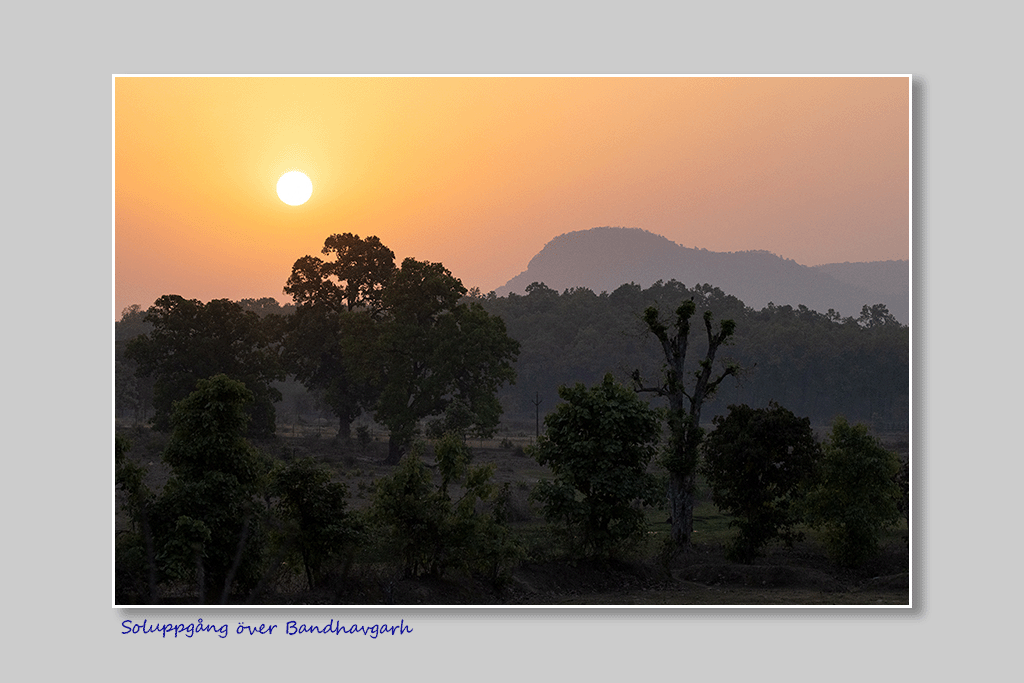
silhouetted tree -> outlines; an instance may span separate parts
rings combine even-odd
[[[344,427],[362,409],[372,409],[375,419],[390,429],[388,462],[396,465],[415,435],[418,422],[431,416],[447,416],[446,428],[494,433],[502,409],[494,394],[501,383],[514,381],[513,363],[518,353],[518,343],[507,335],[502,320],[487,313],[478,302],[463,301],[467,289],[441,264],[406,258],[399,269],[394,267],[394,254],[375,237],[363,239],[349,233],[328,237],[322,253],[335,255],[333,263],[307,256],[297,260],[285,289],[300,306],[286,348],[299,379],[324,392]]]
[[[278,509],[285,521],[295,525],[290,539],[295,545],[304,565],[309,590],[315,589],[323,578],[325,569],[333,563],[345,565],[351,560],[352,552],[361,540],[362,527],[347,509],[347,490],[344,484],[331,481],[330,473],[307,457],[278,467],[274,480],[273,490],[279,498]]]
[[[789,544],[801,537],[793,528],[800,522],[800,501],[820,451],[808,418],[797,418],[792,412],[772,402],[768,408],[755,409],[745,405],[730,405],[728,415],[714,417],[715,428],[705,439],[703,471],[707,477],[715,505],[735,518],[729,525],[739,527],[740,534],[727,552],[731,558],[746,563],[752,562],[768,542],[777,538]]]
[[[565,401],[545,418],[546,431],[531,452],[540,464],[550,466],[555,478],[538,482],[534,495],[543,504],[545,518],[565,524],[576,550],[587,556],[606,557],[640,539],[647,524],[641,506],[656,504],[657,485],[646,469],[656,450],[661,428],[656,413],[628,389],[617,384],[609,372],[600,384],[589,390],[580,383],[574,387],[561,387],[558,394]]]
[[[874,328],[882,326],[901,326],[898,320],[890,314],[887,307],[883,304],[879,303],[871,306],[864,305],[857,321],[861,326],[868,328]]]
[[[394,261],[395,255],[375,235],[363,239],[351,233],[331,235],[326,239],[321,254],[333,256],[333,260],[325,261],[313,256],[304,256],[296,261],[284,289],[285,293],[290,294],[298,307],[323,306],[336,311],[365,310],[374,318],[382,309],[381,298],[396,269]]]
[[[149,518],[155,543],[159,569],[163,577],[188,582],[198,586],[200,603],[210,599],[225,602],[234,590],[244,591],[256,584],[262,572],[265,509],[259,500],[268,483],[271,462],[243,439],[249,417],[244,407],[254,399],[247,386],[222,374],[197,381],[196,390],[176,404],[172,418],[173,432],[162,459],[172,468],[172,474],[160,495],[151,505]]]
[[[139,375],[154,377],[153,402],[155,411],[154,427],[165,431],[170,428],[173,405],[195,390],[197,381],[218,374],[225,374],[243,383],[255,396],[249,407],[251,435],[268,436],[275,432],[274,402],[281,400],[281,393],[271,385],[273,381],[285,379],[276,348],[276,341],[268,332],[258,315],[226,299],[214,300],[205,305],[197,300],[188,300],[176,295],[167,295],[159,298],[146,314],[145,321],[153,326],[152,330],[129,341],[125,351],[126,358],[137,363]]]
[[[712,331],[712,311],[705,311],[703,317],[708,343],[706,354],[694,376],[693,388],[687,388],[685,379],[687,375],[685,364],[688,349],[690,320],[696,309],[692,298],[678,306],[672,327],[661,320],[658,309],[652,305],[644,311],[643,320],[649,330],[660,342],[665,359],[664,378],[658,386],[643,387],[639,371],[632,373],[636,391],[654,393],[668,400],[668,420],[670,439],[665,461],[669,474],[669,500],[672,524],[672,540],[681,548],[691,545],[693,529],[694,483],[703,430],[700,425],[700,415],[705,400],[712,395],[724,379],[738,371],[738,366],[730,362],[713,380],[713,365],[717,349],[732,336],[735,330],[735,321],[725,320],[720,323],[718,333]]]

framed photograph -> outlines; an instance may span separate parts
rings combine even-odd
[[[777,76],[119,76],[113,76],[115,498],[112,505],[114,606],[253,605],[552,608],[912,607],[911,80],[909,75]]]

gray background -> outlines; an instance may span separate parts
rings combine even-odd
[[[780,2],[745,9],[733,3],[715,9],[633,2],[629,9],[564,3],[378,5],[353,8],[302,4],[221,8],[206,1],[153,6],[104,4],[8,10],[3,51],[7,67],[4,100],[4,289],[8,304],[6,368],[13,377],[5,404],[5,562],[9,607],[1,626],[12,670],[55,675],[111,671],[115,679],[178,680],[200,674],[265,679],[437,676],[505,680],[573,675],[608,680],[660,675],[851,680],[937,674],[980,677],[1015,668],[1009,653],[1017,605],[1013,491],[1020,469],[1020,445],[1008,437],[1021,371],[1006,364],[1019,353],[1004,293],[1021,291],[1011,260],[1021,220],[1009,211],[1018,194],[1019,98],[1010,65],[1019,62],[1014,20],[999,3],[975,3],[969,15],[950,7],[869,2],[850,5]],[[111,608],[111,322],[112,318],[111,75],[117,73],[631,73],[915,74],[914,306],[915,609],[909,612],[583,611],[284,612],[280,611],[127,612]],[[340,615],[350,624],[404,618],[416,631],[402,638],[237,636],[236,623],[321,622]],[[120,635],[122,619],[166,621],[171,616],[230,624],[231,636],[173,641]]]

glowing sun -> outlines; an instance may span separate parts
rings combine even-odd
[[[276,189],[281,200],[287,204],[294,206],[300,205],[306,202],[310,197],[312,193],[312,183],[308,176],[299,171],[290,171],[281,176],[277,183]]]

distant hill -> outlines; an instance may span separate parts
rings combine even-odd
[[[530,261],[526,270],[496,290],[496,294],[524,293],[530,283],[541,282],[558,291],[573,287],[585,287],[597,293],[613,291],[623,284],[632,282],[645,288],[657,281],[674,279],[688,286],[705,283],[715,286],[759,310],[769,304],[798,306],[802,304],[821,313],[833,308],[844,317],[858,316],[863,305],[885,304],[896,319],[905,324],[909,321],[909,263],[905,261],[830,264],[808,267],[766,251],[716,252],[685,247],[648,231],[635,228],[600,227],[563,234],[553,239]]]
[[[900,293],[910,293],[910,282],[909,263],[904,260],[891,261],[834,263],[814,266],[816,270],[823,272],[844,283],[856,286],[866,290],[889,296]]]

